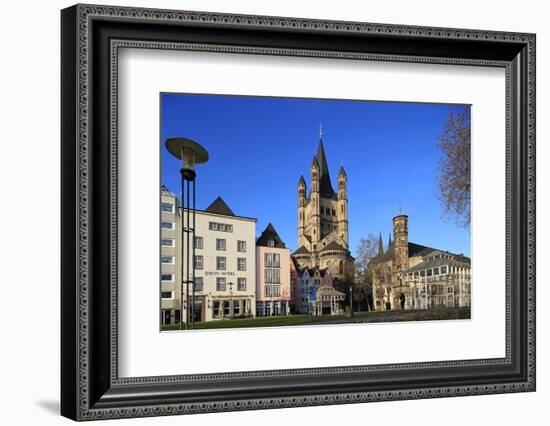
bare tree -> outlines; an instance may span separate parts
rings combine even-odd
[[[438,138],[438,145],[441,155],[439,162],[439,173],[437,179],[439,192],[438,197],[442,205],[445,217],[454,221],[458,225],[469,229],[471,217],[470,204],[471,174],[471,151],[470,106],[465,106],[463,110],[457,113],[450,112],[442,133]]]
[[[357,253],[355,261],[355,267],[357,272],[362,273],[366,273],[368,264],[372,258],[376,257],[378,254],[379,237],[371,233],[366,238],[362,238],[359,243],[357,249]]]

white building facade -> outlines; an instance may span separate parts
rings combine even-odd
[[[401,279],[406,296],[404,300],[404,309],[424,309],[441,308],[470,307],[471,291],[471,268],[469,258],[462,256],[436,250],[423,257],[423,261],[401,274]]]
[[[176,324],[187,319],[187,310],[190,309],[189,321],[199,322],[234,318],[253,317],[256,312],[256,276],[255,245],[256,219],[238,216],[234,214],[224,201],[219,197],[205,210],[195,210],[194,284],[192,264],[189,268],[190,282],[187,286],[187,259],[193,259],[192,246],[189,253],[184,252],[182,257],[181,230],[183,213],[187,227],[187,211],[178,206],[176,196],[163,187],[161,191],[160,234],[160,283],[161,325]],[[191,214],[190,226],[194,227]]]
[[[180,276],[179,259],[181,255],[179,249],[180,222],[176,196],[163,186],[161,190],[160,223],[160,284],[161,314],[160,323],[163,325],[174,324],[180,322],[180,313],[181,299],[180,288],[178,284],[181,280]]]
[[[183,287],[184,301],[190,300],[189,306],[193,306],[191,300],[195,301],[194,318],[195,322],[247,317],[254,317],[256,311],[255,301],[256,297],[255,290],[255,239],[256,219],[236,216],[222,199],[218,197],[206,210],[195,212],[196,223],[195,228],[195,253],[194,262],[195,270],[194,295],[191,286],[187,296],[187,285]],[[186,318],[187,303],[183,303],[183,318]],[[187,266],[184,258],[184,272]]]

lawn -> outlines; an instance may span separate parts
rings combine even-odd
[[[319,323],[323,323],[346,319],[345,315],[330,316],[294,315],[288,315],[290,316],[270,317],[265,317],[219,320],[207,322],[195,322],[195,329],[207,329],[230,328],[257,327],[283,326],[301,325]],[[179,330],[179,324],[163,325],[162,328],[163,331],[175,330]]]
[[[207,322],[196,322],[194,329],[212,329],[266,327],[295,326],[320,324],[386,322],[409,321],[443,320],[460,319],[470,319],[470,308],[448,308],[446,309],[414,310],[403,311],[363,312],[354,312],[354,316],[350,318],[344,315],[338,315],[332,316],[294,315],[275,317],[265,317],[219,320]],[[168,331],[179,330],[179,324],[163,325],[161,331]]]

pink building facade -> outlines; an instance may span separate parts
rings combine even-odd
[[[290,268],[290,250],[286,248],[285,244],[280,238],[272,224],[269,224],[258,239],[256,243],[256,316],[280,316],[290,314],[291,285]]]

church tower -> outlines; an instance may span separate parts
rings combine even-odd
[[[337,214],[338,224],[338,234],[341,241],[347,250],[349,246],[348,233],[348,210],[347,187],[347,176],[343,166],[341,166],[338,176]]]
[[[298,184],[298,246],[300,247],[306,245],[304,236],[305,232],[306,196],[307,189],[305,179],[301,174]]]
[[[398,273],[404,271],[409,268],[408,232],[408,215],[399,215],[393,218],[394,246],[393,271],[394,273]]]
[[[292,255],[300,268],[306,267],[329,271],[335,279],[353,278],[354,270],[354,260],[349,251],[347,175],[343,167],[339,170],[337,191],[334,190],[331,181],[327,158],[323,142],[322,127],[319,131],[319,141],[317,151],[314,155],[310,167],[310,179],[309,194],[304,177],[300,176],[297,187],[298,197],[298,248]]]
[[[321,227],[320,218],[320,178],[319,174],[320,170],[316,155],[314,156],[311,165],[310,170],[311,176],[310,205],[309,214],[310,212],[310,224],[311,226],[310,235],[312,247],[311,249],[313,252],[317,250],[320,238]]]

